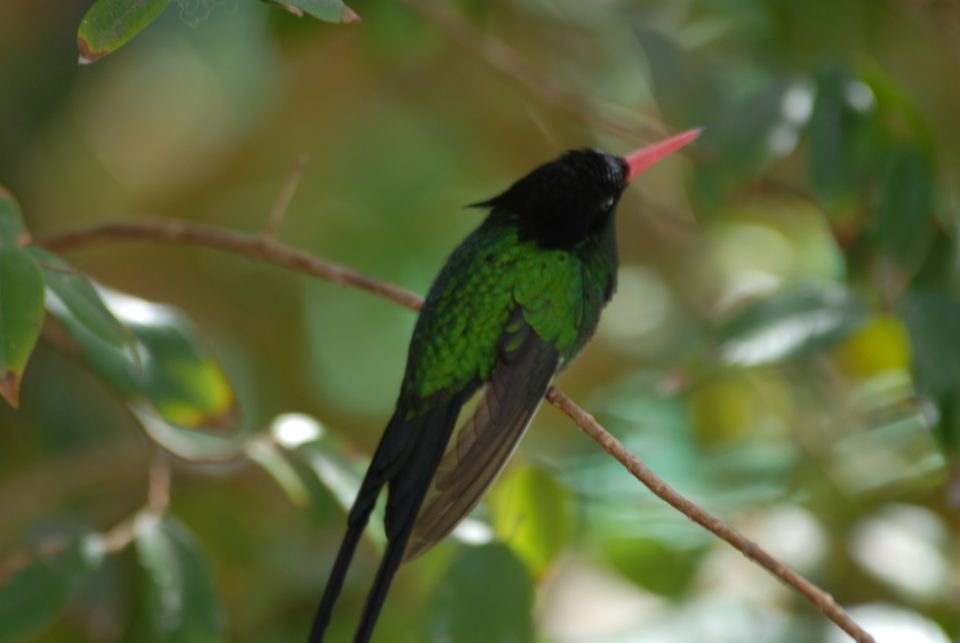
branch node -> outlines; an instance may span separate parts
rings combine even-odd
[[[100,541],[103,547],[103,553],[108,554],[116,553],[127,547],[134,540],[135,529],[136,513],[123,521],[102,535]]]

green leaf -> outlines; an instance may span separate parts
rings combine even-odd
[[[913,350],[913,364],[918,384],[923,392],[938,397],[960,391],[960,361],[947,356],[960,355],[960,298],[944,291],[918,291],[907,294],[903,308],[903,315],[910,337],[910,343]]]
[[[663,32],[643,24],[635,29],[649,67],[656,102],[665,119],[679,128],[704,127],[706,132],[696,145],[699,168],[694,175],[694,195],[705,212],[720,211],[726,204],[728,194],[742,190],[743,182],[751,180],[770,163],[792,152],[802,127],[806,124],[813,99],[812,87],[807,81],[755,71],[747,72],[705,49],[689,50]]]
[[[955,463],[960,452],[960,390],[953,393],[941,396],[937,401],[940,418],[935,430],[937,436],[943,449],[952,456],[951,460]],[[958,489],[952,489],[953,493],[957,493]]]
[[[427,622],[428,635],[423,639],[433,641],[455,641],[459,643],[524,643],[535,641],[532,613],[535,593],[533,584],[527,570],[510,549],[498,544],[491,544],[478,547],[466,547],[457,556],[443,579],[439,582]]]
[[[80,349],[91,368],[121,393],[132,400],[149,402],[165,421],[183,427],[221,427],[230,425],[235,419],[235,402],[233,392],[219,365],[200,343],[189,319],[175,308],[158,304],[100,287],[100,296],[108,309],[120,323],[129,328],[136,342],[136,351],[127,346],[119,347],[106,342],[72,314],[59,320]]]
[[[602,554],[613,567],[636,585],[661,595],[670,597],[681,598],[700,569],[706,551],[705,547],[691,548],[671,544],[656,538],[634,537],[624,536],[613,530],[600,532]]]
[[[322,484],[332,495],[339,506],[348,512],[354,501],[363,477],[363,473],[370,461],[364,459],[351,457],[344,443],[325,430],[321,430],[318,436],[296,448],[296,453],[305,460]],[[374,510],[366,529],[367,536],[379,549],[385,544],[385,536],[382,528],[383,520],[383,506],[379,502]],[[274,432],[275,439],[278,433]]]
[[[534,577],[540,577],[545,573],[569,541],[573,531],[568,492],[550,476],[539,470],[528,466],[518,466],[509,471],[493,488],[487,500],[496,535],[510,547],[526,564]]]
[[[867,310],[863,303],[845,289],[834,287],[817,289],[809,288],[779,293],[753,304],[719,329],[720,357],[727,364],[754,365],[766,364],[809,355],[829,347],[853,331],[866,318]]]
[[[34,258],[43,270],[47,288],[46,304],[48,311],[65,325],[64,319],[70,315],[75,319],[75,323],[81,325],[101,340],[114,347],[121,347],[129,343],[133,337],[120,323],[109,310],[90,280],[62,259],[46,250],[37,246],[31,246],[26,249]]]
[[[718,133],[719,161],[716,165],[716,171],[728,166],[736,172],[736,179],[743,180],[771,161],[792,151],[799,128],[809,116],[804,106],[808,101],[812,102],[812,89],[805,83],[790,83],[784,80],[772,78],[764,82],[756,89],[732,101],[730,107],[724,111],[722,119],[714,127]],[[793,107],[795,114],[785,109],[784,105],[791,102],[800,107]]]
[[[889,152],[881,181],[882,189],[870,224],[870,233],[878,249],[894,259],[897,263],[910,270],[918,268],[931,247],[935,231],[934,227],[932,203],[933,197],[933,172],[930,161],[920,149],[914,146],[898,145]]]
[[[130,408],[146,434],[155,442],[168,451],[186,460],[201,462],[222,462],[235,460],[241,457],[243,452],[243,441],[235,436],[224,436],[211,434],[181,427],[171,424],[156,415],[153,411],[133,404]]]
[[[27,239],[29,235],[18,204],[12,194],[4,187],[0,185],[0,244],[16,245]]]
[[[80,64],[91,63],[114,51],[132,38],[161,14],[171,0],[96,0],[81,20],[77,35],[77,43],[80,54]]]
[[[882,150],[888,139],[880,126],[871,88],[845,70],[835,65],[826,66],[818,75],[816,99],[809,129],[809,162],[811,185],[815,192],[834,215],[845,215],[860,199],[867,182],[875,172],[878,159],[883,158]]]
[[[684,49],[669,36],[657,29],[641,24],[636,27],[636,34],[644,53],[652,77],[654,94],[659,108],[668,121],[680,127],[705,126],[709,129],[723,115],[718,106],[723,106],[729,93],[725,91],[717,67],[709,57],[694,55]]]
[[[358,22],[361,17],[340,0],[262,0],[270,4],[274,4],[285,8],[292,13],[299,15],[305,13],[323,21],[339,23],[349,23]]]
[[[0,245],[0,395],[14,407],[18,407],[20,384],[24,369],[39,336],[44,316],[44,286],[42,273],[38,265],[26,250],[16,246]]]
[[[40,550],[31,552],[29,562],[13,572],[9,578],[5,578],[0,570],[0,633],[0,643],[10,643],[32,639],[56,619],[88,573],[94,569],[102,558],[91,545],[91,535],[63,536],[63,540],[47,542]]]
[[[138,558],[146,573],[146,597],[149,622],[156,641],[183,643],[211,643],[224,640],[224,619],[208,561],[191,534],[182,524],[169,517],[160,518],[150,513],[140,513],[135,522],[135,541]]]
[[[339,505],[346,510],[350,508],[360,487],[365,463],[350,458],[343,444],[324,433],[321,439],[303,446],[298,449],[323,484],[332,494]]]
[[[309,498],[309,492],[297,471],[278,448],[269,440],[253,440],[247,443],[245,450],[248,457],[259,465],[273,477],[294,504],[305,505]]]

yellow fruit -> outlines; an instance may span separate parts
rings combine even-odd
[[[699,443],[705,446],[713,446],[739,439],[754,425],[757,413],[755,394],[746,377],[736,372],[717,376],[696,389],[691,397],[691,407],[696,435]]]
[[[895,316],[884,314],[873,315],[867,323],[833,349],[832,354],[837,366],[848,375],[860,379],[866,379],[885,372],[909,369],[911,358],[911,350],[908,333],[903,322]]]

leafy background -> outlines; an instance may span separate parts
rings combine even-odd
[[[960,309],[957,247],[960,8],[932,0],[673,0],[546,0],[350,3],[361,23],[339,2],[294,3],[327,23],[248,0],[150,2],[117,33],[80,0],[6,0],[0,21],[0,183],[0,328],[4,368],[25,369],[19,411],[0,404],[0,641],[284,641],[304,639],[341,533],[343,507],[392,407],[414,316],[384,300],[208,250],[125,242],[52,254],[23,241],[106,219],[177,218],[257,233],[299,152],[312,156],[278,239],[420,292],[479,215],[462,209],[566,148],[593,144],[621,154],[668,131],[703,125],[708,130],[688,155],[659,165],[631,186],[620,208],[621,286],[593,342],[559,383],[662,476],[824,586],[882,641],[952,641],[959,636]],[[400,573],[377,634],[382,641],[833,642],[844,638],[795,595],[659,502],[552,408],[543,408],[512,465],[467,529]],[[346,586],[331,638],[347,641],[376,563],[375,530]],[[148,469],[163,477],[156,444],[173,453],[169,507],[148,490]],[[77,29],[89,46],[115,52],[92,65],[78,66]]]

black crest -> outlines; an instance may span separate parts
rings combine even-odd
[[[502,216],[516,220],[524,237],[535,239],[544,247],[562,247],[576,244],[608,223],[626,184],[627,168],[623,159],[596,149],[589,148],[566,152],[557,159],[538,167],[516,182],[500,195],[473,205],[494,208],[492,216]]]

